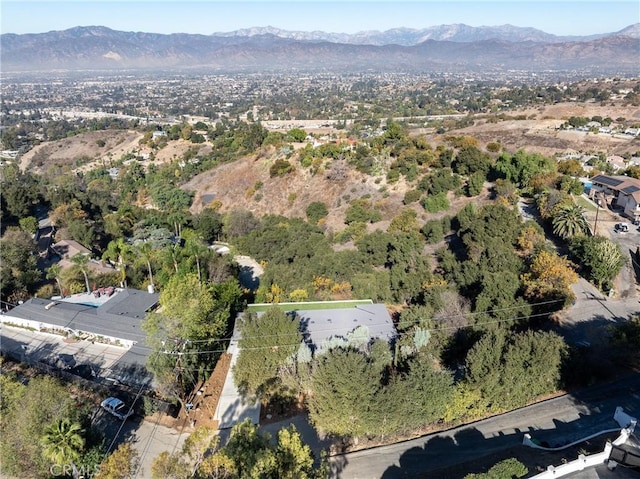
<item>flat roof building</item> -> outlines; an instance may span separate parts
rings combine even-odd
[[[151,378],[145,367],[147,357],[151,351],[146,344],[146,336],[141,327],[146,314],[154,309],[158,302],[159,294],[134,289],[104,288],[99,296],[95,294],[78,294],[59,299],[52,299],[33,298],[0,316],[0,322],[9,326],[13,325],[35,331],[51,333],[97,343],[103,343],[126,348],[126,352],[118,361],[113,374],[124,376],[131,376],[127,371],[136,370],[138,375],[146,375],[147,378],[138,377],[136,383]]]

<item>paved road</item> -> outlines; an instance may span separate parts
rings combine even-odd
[[[617,427],[613,415],[617,406],[621,406],[632,415],[640,418],[640,374],[634,374],[616,382],[591,388],[579,393],[564,396],[466,426],[402,443],[348,454],[332,458],[333,477],[343,479],[385,479],[408,478],[476,459],[521,445],[524,433],[529,432],[533,438],[545,441],[552,445],[563,444],[580,439],[596,432]]]
[[[2,351],[11,355],[15,358],[27,362],[42,362],[54,366],[65,366],[60,363],[60,358],[66,358],[69,362],[68,367],[83,365],[90,366],[98,377],[110,377],[111,369],[128,350],[125,348],[83,340],[75,342],[66,342],[64,336],[34,331],[30,331],[20,328],[0,324],[0,343]]]
[[[161,425],[153,421],[144,420],[138,416],[132,416],[124,422],[105,412],[98,406],[93,421],[93,425],[104,433],[106,438],[106,445],[113,450],[117,449],[118,445],[125,441],[130,441],[134,449],[139,453],[140,465],[135,479],[150,479],[153,460],[164,451],[171,453],[181,449],[184,441],[191,431],[184,432]]]
[[[640,303],[636,294],[623,298],[613,299],[607,297],[587,281],[581,278],[572,287],[576,300],[574,305],[561,313],[561,319],[559,333],[563,335],[568,344],[602,345],[606,343],[609,333],[609,327],[617,322],[627,320],[635,315],[640,314]]]
[[[381,478],[385,479],[406,478],[473,460],[520,445],[525,432],[530,432],[534,438],[553,444],[565,444],[599,431],[617,427],[612,415],[616,407],[621,406],[636,417],[640,417],[640,375],[636,374],[616,383],[602,385],[460,428],[402,443],[344,455],[332,458],[333,477],[343,479],[356,479]],[[569,343],[597,345],[606,341],[609,326],[640,312],[640,304],[635,296],[616,300],[607,298],[592,285],[581,278],[573,287],[576,298],[575,304],[564,313],[559,329]]]
[[[61,336],[31,331],[0,325],[0,343],[4,352],[22,360],[37,361],[56,365],[60,357],[72,358],[74,365],[91,365],[101,380],[110,375],[110,369],[127,350],[123,348],[97,343],[93,344],[87,341],[66,343]],[[141,467],[136,478],[141,479],[151,478],[151,463],[161,452],[179,450],[190,431],[182,434],[178,431],[135,416],[128,419],[120,430],[122,421],[106,413],[96,403],[93,421],[95,426],[105,434],[108,447],[115,438],[114,449],[123,441],[130,440],[140,456]]]

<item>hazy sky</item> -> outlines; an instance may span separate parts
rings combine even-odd
[[[463,23],[473,26],[491,26],[507,24],[524,27],[532,27],[558,35],[582,35],[617,31],[631,24],[640,22],[640,4],[639,0],[607,1],[576,0],[564,1],[507,0],[495,1],[476,0],[460,1],[415,0],[398,2],[362,0],[348,1],[331,0],[317,1],[298,0],[280,1],[227,1],[205,0],[186,1],[170,0],[113,0],[109,1],[91,0],[60,1],[0,0],[1,33],[38,33],[80,26],[99,25],[118,30],[160,33],[195,33],[208,34],[258,26],[271,26],[289,30],[320,31],[351,33],[367,30],[384,30],[397,27],[421,28],[442,24]]]

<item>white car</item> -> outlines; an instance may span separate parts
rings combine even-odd
[[[615,231],[621,233],[625,233],[629,231],[629,227],[628,223],[623,222],[621,223],[617,223],[614,228]]]
[[[114,397],[110,397],[102,401],[101,406],[103,409],[116,417],[121,420],[127,419],[133,412],[133,410],[127,407],[124,402]]]

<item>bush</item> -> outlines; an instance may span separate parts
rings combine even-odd
[[[351,202],[345,213],[345,223],[349,224],[357,222],[366,223],[374,223],[381,220],[381,214],[379,211],[373,210],[365,199],[359,199]]]
[[[50,284],[46,284],[37,290],[35,296],[41,298],[46,298],[46,299],[50,298],[55,295],[59,294],[59,293],[54,286]]]
[[[403,201],[404,204],[407,205],[411,203],[413,203],[417,201],[421,198],[422,194],[422,192],[418,190],[410,190],[405,193]]]
[[[494,153],[496,153],[500,151],[502,147],[500,143],[496,142],[490,142],[486,145],[486,149],[491,152]]]
[[[391,169],[387,174],[387,182],[391,184],[395,183],[399,180],[400,176],[400,174],[399,170],[395,169]]]
[[[427,242],[431,244],[436,244],[444,239],[444,232],[443,225],[441,220],[428,220],[424,225],[421,230],[422,234],[425,236]]]
[[[148,396],[143,396],[143,411],[145,416],[150,416],[154,414],[154,413],[158,411],[158,405],[156,400],[152,398],[146,397]]]
[[[468,474],[463,479],[507,479],[522,478],[528,474],[528,470],[526,466],[513,457],[500,462],[491,467],[487,473]]]
[[[274,163],[270,168],[270,177],[283,176],[295,170],[295,168],[289,161],[282,159],[277,159]]]
[[[328,209],[324,202],[313,202],[308,205],[305,212],[308,220],[311,224],[317,224],[320,219],[326,217],[328,214]]]
[[[484,183],[485,178],[485,174],[481,172],[476,172],[469,176],[467,184],[467,195],[471,197],[479,195],[481,193]]]
[[[449,209],[450,205],[445,193],[443,192],[435,195],[429,196],[422,200],[421,204],[425,210],[431,213],[435,213]]]

